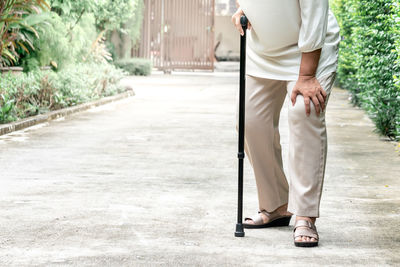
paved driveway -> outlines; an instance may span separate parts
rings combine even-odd
[[[379,266],[400,265],[400,159],[394,143],[383,141],[372,132],[373,126],[364,113],[347,103],[348,92],[335,88],[329,100],[327,116],[329,146],[324,190],[321,206],[321,217],[317,222],[321,240],[318,248],[295,248],[292,239],[292,227],[246,231],[246,238],[233,237],[236,216],[237,138],[235,127],[235,102],[238,78],[237,73],[192,74],[143,76],[129,79],[135,89],[136,96],[29,129],[0,137],[0,266],[25,266],[31,265],[56,266],[74,265],[79,266],[298,266],[304,265],[319,266]],[[245,165],[245,215],[253,215],[257,210],[256,188],[251,168],[246,158]],[[281,137],[285,165],[287,158],[287,107],[282,110]]]

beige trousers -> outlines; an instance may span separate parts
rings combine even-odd
[[[297,95],[296,103],[293,107],[290,99],[291,93],[296,81],[286,81],[261,78],[247,75],[246,80],[245,121],[245,152],[253,169],[256,181],[259,205],[259,210],[270,212],[283,205],[288,203],[288,211],[298,216],[319,217],[319,209],[325,170],[327,151],[327,135],[325,121],[325,109],[317,117],[314,105],[310,100],[311,114],[306,116],[304,100],[302,95]],[[283,169],[279,129],[279,122],[280,112],[286,96],[288,100],[289,148],[288,157],[288,182]],[[336,76],[336,71],[317,79],[327,94],[326,105]],[[238,118],[238,94],[236,94],[237,101],[236,118]],[[238,127],[236,122],[236,131]]]

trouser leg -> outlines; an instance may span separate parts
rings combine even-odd
[[[283,205],[288,202],[288,184],[283,169],[281,151],[279,128],[279,119],[280,111],[286,95],[286,81],[281,81],[261,78],[250,76],[246,76],[245,124],[245,152],[253,169],[256,180],[259,204],[259,209],[270,212]]]
[[[296,99],[296,103],[293,107],[290,99],[288,99],[289,141],[289,169],[289,198],[288,211],[299,216],[315,217],[319,217],[319,209],[325,170],[327,150],[327,136],[325,120],[325,110],[317,117],[314,104],[310,100],[310,106],[311,112],[308,118],[306,114],[303,96],[299,94]],[[317,78],[323,88],[327,93],[327,97],[325,105],[327,105],[330,94],[336,74],[334,72],[321,78]],[[296,82],[291,80],[287,85],[288,98],[290,98],[293,88]]]

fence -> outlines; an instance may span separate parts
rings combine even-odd
[[[145,5],[144,18],[140,42],[137,48],[132,49],[131,55],[137,57],[144,57],[152,60],[153,66],[165,72],[169,72],[174,69],[206,69],[213,70],[214,66],[214,26],[215,0],[145,0]]]

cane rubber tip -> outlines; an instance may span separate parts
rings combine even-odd
[[[235,237],[244,237],[245,235],[245,233],[243,232],[235,232]]]
[[[236,225],[235,237],[243,237],[245,236],[244,227],[243,229],[243,224],[240,223],[239,225],[239,223],[237,224]]]

